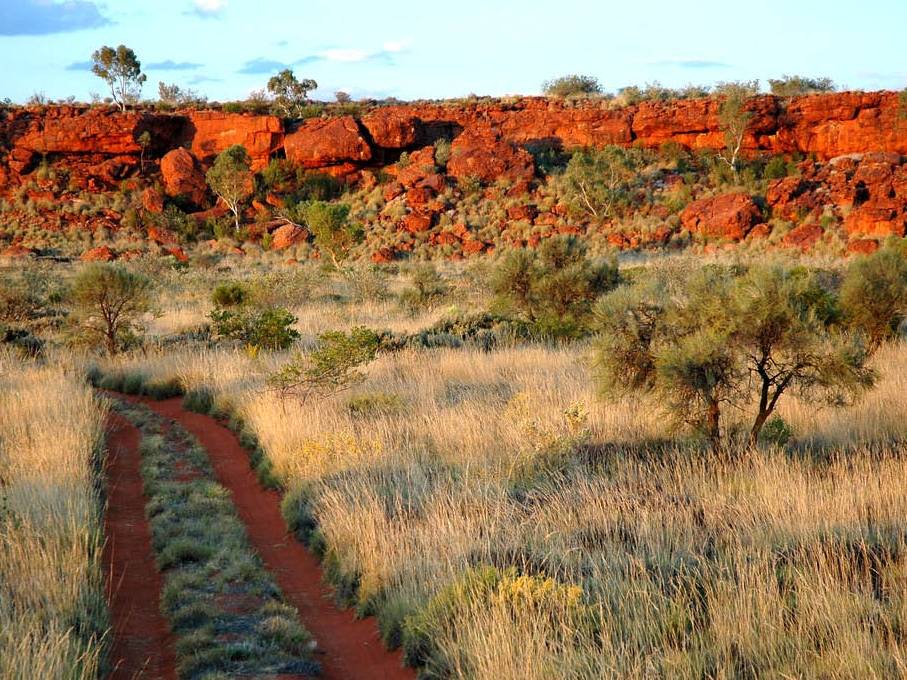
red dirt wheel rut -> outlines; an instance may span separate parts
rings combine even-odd
[[[108,427],[106,470],[108,482],[108,496],[104,522],[106,540],[104,545],[103,564],[106,571],[106,591],[112,617],[111,680],[170,680],[176,678],[175,657],[168,625],[160,611],[162,577],[155,567],[150,527],[146,519],[139,449],[140,433],[129,421],[111,411],[106,422]]]
[[[247,529],[250,541],[277,582],[287,600],[299,609],[301,621],[318,643],[318,661],[324,666],[321,677],[331,680],[411,680],[417,676],[413,670],[402,665],[402,652],[389,652],[382,645],[374,619],[356,619],[352,612],[339,610],[333,603],[330,590],[323,582],[321,568],[316,558],[288,532],[280,510],[280,494],[261,487],[250,466],[248,455],[231,431],[211,417],[183,410],[180,398],[159,401],[134,398],[130,400],[143,403],[159,414],[175,421],[192,434],[206,450],[219,483],[231,491],[234,504]]]

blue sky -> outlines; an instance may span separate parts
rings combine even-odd
[[[757,3],[733,3],[726,0],[612,2],[587,0],[461,0],[443,3],[406,0],[0,0],[0,97],[21,101],[38,91],[54,99],[73,96],[86,101],[92,91],[104,94],[104,86],[86,69],[89,56],[98,46],[125,43],[136,51],[148,76],[144,96],[155,97],[159,80],[190,87],[216,100],[238,99],[263,86],[271,75],[285,66],[321,84],[315,98],[331,99],[335,90],[345,90],[357,98],[393,96],[403,99],[538,93],[543,80],[571,72],[595,75],[608,90],[657,80],[668,86],[754,78],[765,80],[786,73],[831,77],[839,85],[868,89],[907,87],[907,62],[904,58],[903,27],[907,25],[907,0],[864,0],[856,5],[829,0],[763,0]]]

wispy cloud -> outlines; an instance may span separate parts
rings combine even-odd
[[[204,83],[223,82],[223,79],[217,78],[201,75],[197,75],[190,79],[189,82],[190,85],[196,85]]]
[[[161,62],[147,64],[145,67],[148,70],[175,71],[180,71],[195,70],[201,68],[203,64],[188,62],[175,62],[169,59]]]
[[[62,2],[55,2],[51,0],[0,0],[0,35],[10,36],[23,35],[43,35],[76,31],[97,28],[110,25],[111,21],[103,15],[97,3],[90,0],[66,0]]]
[[[92,67],[92,62],[88,61],[84,61],[80,62],[75,62],[71,63],[67,66],[65,70],[70,71],[90,71]]]
[[[701,69],[724,68],[729,68],[731,65],[725,62],[713,60],[699,59],[668,59],[654,62],[650,65],[659,66],[675,67],[685,69]]]
[[[273,73],[289,67],[289,64],[260,57],[248,61],[236,72],[240,74],[262,74]]]
[[[381,49],[345,48],[331,48],[306,56],[294,63],[300,65],[323,62],[344,63],[356,63],[382,61],[393,63],[393,56],[408,51],[411,42],[407,40],[385,42]]]
[[[217,18],[221,16],[227,5],[227,0],[193,0],[193,7],[185,13],[203,18]]]

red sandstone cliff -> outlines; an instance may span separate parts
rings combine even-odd
[[[142,186],[142,177],[161,175],[166,194],[184,196],[201,208],[207,197],[203,171],[219,152],[236,143],[246,147],[257,171],[278,156],[304,168],[355,179],[365,168],[391,165],[405,149],[411,156],[409,166],[385,168],[396,180],[383,191],[388,201],[405,193],[408,212],[404,227],[409,232],[431,230],[435,213],[432,200],[447,181],[434,170],[432,143],[442,137],[452,141],[447,174],[454,178],[473,177],[487,183],[506,177],[518,192],[530,187],[535,172],[532,149],[638,144],[652,149],[671,142],[693,149],[721,149],[725,143],[718,121],[719,101],[711,99],[643,103],[621,109],[606,101],[567,102],[543,97],[518,100],[405,104],[372,108],[358,118],[347,116],[318,118],[291,124],[273,116],[206,111],[163,113],[142,110],[123,113],[107,108],[68,106],[0,110],[0,196],[31,182],[42,160],[67,171],[71,187],[92,190],[115,189],[126,179]],[[744,143],[746,153],[808,154],[823,162],[855,154],[870,154],[864,162],[857,157],[826,164],[818,175],[806,169],[802,178],[782,180],[770,189],[765,201],[776,216],[821,215],[826,203],[846,212],[846,232],[853,237],[904,233],[907,220],[907,168],[901,155],[907,154],[907,117],[897,92],[850,92],[785,99],[760,95],[747,103],[752,116]],[[759,211],[739,196],[691,205],[683,224],[692,232],[744,235],[760,233]],[[792,235],[792,246],[809,241],[815,234]],[[529,220],[541,225],[552,216],[542,215]],[[147,131],[148,145],[139,143]]]
[[[289,131],[278,117],[206,111],[168,114],[141,111],[121,113],[107,109],[72,106],[10,110],[0,121],[0,141],[9,151],[2,161],[9,183],[16,183],[42,156],[87,161],[140,155],[139,137],[147,131],[152,139],[147,155],[159,158],[171,149],[185,145],[204,164],[233,143],[247,147],[256,169],[263,167],[271,157],[281,154],[309,168],[377,165],[385,157],[382,151],[419,148],[442,136],[455,139],[466,132],[473,148],[484,140],[532,148],[543,146],[566,148],[615,144],[640,144],[650,148],[672,141],[690,148],[722,148],[723,140],[717,117],[718,101],[710,99],[647,103],[616,109],[608,102],[581,102],[576,105],[544,98],[526,98],[513,102],[406,104],[376,108],[358,120],[348,117],[310,120]],[[748,103],[753,116],[744,146],[750,152],[814,154],[820,161],[851,153],[885,151],[907,154],[907,124],[896,92],[818,94],[785,101],[772,96],[755,97]]]

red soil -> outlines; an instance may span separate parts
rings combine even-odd
[[[145,503],[138,447],[141,435],[133,425],[112,411],[108,417],[108,455],[106,465],[108,484],[108,498],[104,524],[106,539],[103,562],[107,577],[106,589],[112,617],[111,680],[158,679],[176,679],[175,657],[167,623],[160,612],[161,576],[155,567],[151,543],[151,531],[144,512]]]
[[[352,612],[339,610],[333,603],[330,590],[323,582],[322,571],[316,558],[288,532],[280,510],[280,494],[262,488],[250,467],[248,455],[232,432],[211,417],[183,410],[180,398],[160,402],[144,399],[139,400],[161,415],[174,420],[193,435],[207,451],[219,483],[231,491],[239,516],[246,526],[251,543],[275,578],[287,600],[299,610],[302,622],[317,641],[320,661],[323,667],[322,677],[328,680],[382,680],[415,679],[415,671],[402,665],[402,652],[389,652],[382,645],[373,619],[356,619]]]

